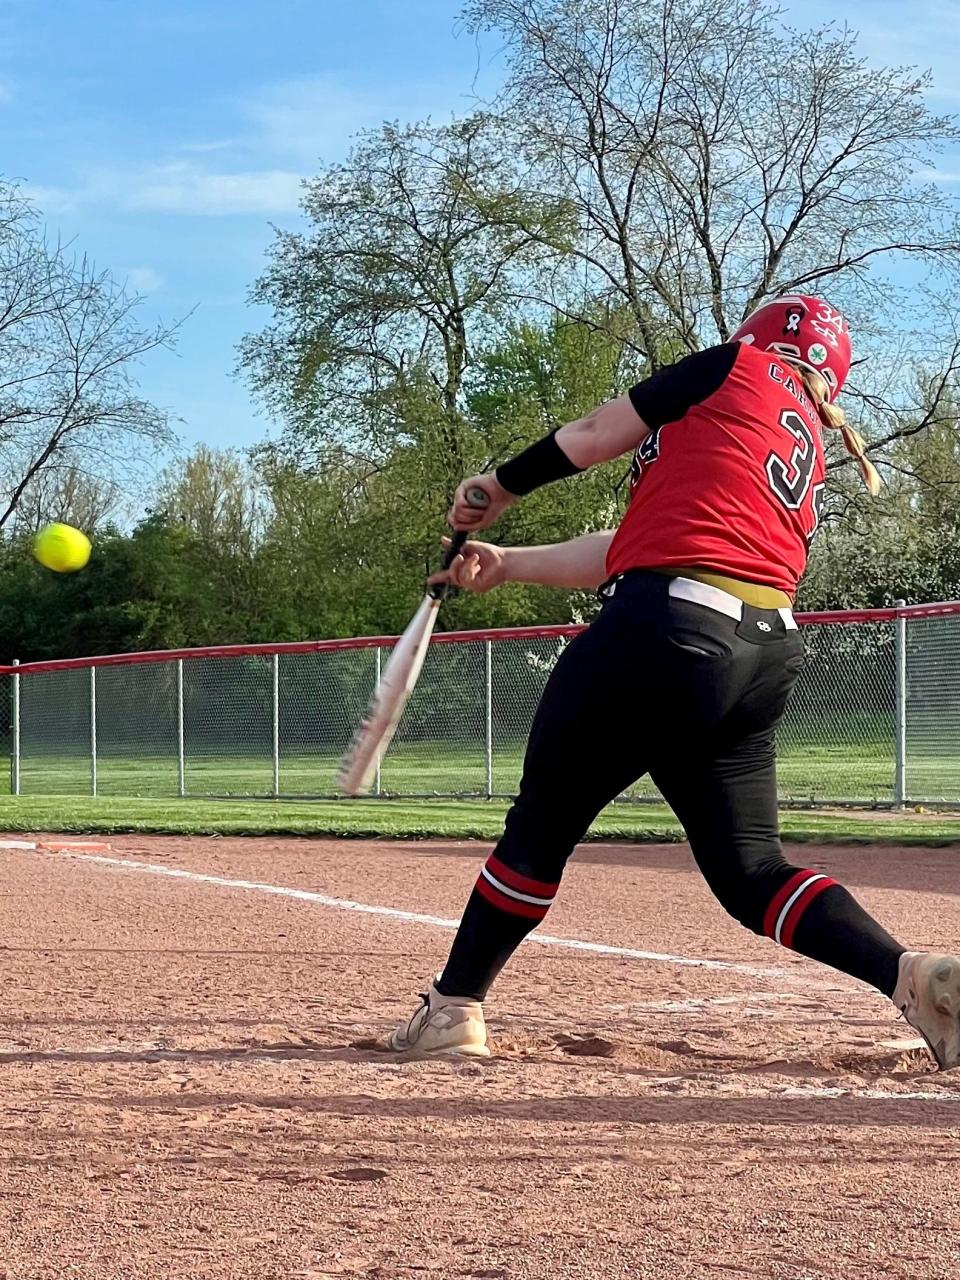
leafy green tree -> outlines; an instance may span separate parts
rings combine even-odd
[[[351,451],[334,445],[315,449],[307,466],[286,456],[286,450],[261,449],[256,457],[271,511],[259,560],[274,588],[273,623],[283,637],[306,625],[309,634],[383,633],[405,625],[429,567],[437,565],[449,489],[437,479],[433,451],[403,437],[384,450],[374,467]],[[462,452],[468,467],[483,468],[495,464],[531,439],[624,390],[635,378],[622,348],[607,331],[554,317],[542,329],[530,324],[511,327],[498,344],[476,352],[465,376],[459,427]],[[559,539],[616,523],[625,466],[618,464],[534,495],[509,514],[495,535],[506,542]],[[460,596],[443,611],[443,624],[451,627],[525,624],[561,620],[579,605],[564,594],[514,586],[486,597]]]
[[[313,563],[354,581],[358,597],[313,588],[314,617],[366,618],[365,600],[391,619],[401,614],[392,589],[432,558],[436,519],[457,480],[474,468],[491,466],[551,425],[570,419],[678,355],[728,337],[744,314],[767,296],[788,289],[821,290],[850,313],[858,335],[857,365],[847,398],[878,462],[894,479],[903,463],[897,441],[933,427],[945,412],[960,366],[960,347],[952,328],[960,250],[956,200],[916,175],[959,134],[955,123],[929,109],[925,75],[866,63],[848,29],[786,30],[776,9],[759,0],[466,0],[467,27],[496,31],[506,54],[507,84],[489,110],[441,127],[392,125],[361,137],[345,165],[331,167],[305,185],[306,232],[280,232],[252,300],[271,309],[272,320],[243,344],[240,363],[257,395],[287,423],[282,439],[261,451],[258,462],[300,497],[343,482],[346,498],[331,510],[330,547],[317,547]],[[506,541],[543,541],[609,523],[618,509],[613,472],[526,501],[499,530]],[[838,438],[830,441],[831,516],[851,519],[857,509],[855,478]],[[447,617],[486,621],[495,609],[524,620],[542,608],[534,592],[516,591],[501,602],[458,600]],[[896,289],[892,268],[910,263],[911,289]],[[274,560],[284,562],[277,526],[269,541]],[[907,304],[922,297],[923,325]],[[298,487],[291,468],[312,480]],[[938,297],[916,285],[936,282]]]
[[[801,588],[801,603],[808,608],[888,606],[903,598],[909,603],[960,597],[960,407],[954,392],[938,383],[919,387],[917,395],[928,402],[923,413],[900,419],[900,437],[892,444],[887,469],[888,484],[877,501],[866,499],[855,488],[835,493],[833,510],[814,546],[810,568]]]
[[[308,460],[311,451],[332,444],[358,457],[373,471],[385,454],[406,443],[431,452],[436,487],[447,493],[468,464],[461,436],[464,380],[474,349],[489,339],[490,331],[516,315],[518,287],[535,267],[539,250],[528,228],[562,236],[563,211],[555,202],[520,191],[514,166],[493,119],[480,115],[443,126],[391,126],[362,136],[345,164],[331,167],[307,184],[303,207],[310,228],[304,233],[278,232],[268,269],[254,287],[252,299],[272,309],[273,321],[242,344],[241,363],[256,391],[291,427],[282,445],[291,457]]]
[[[216,450],[201,444],[187,457],[171,466],[161,475],[155,505],[168,524],[188,531],[188,558],[196,573],[202,577],[206,594],[219,601],[224,629],[247,637],[260,632],[260,619],[274,589],[258,562],[259,550],[264,538],[268,516],[268,503],[257,473],[243,456],[231,450]]]

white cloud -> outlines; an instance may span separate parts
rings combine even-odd
[[[960,172],[939,170],[935,169],[918,170],[915,176],[922,181],[948,184],[960,182]]]
[[[350,85],[333,74],[320,74],[261,85],[240,103],[253,128],[252,135],[245,141],[259,152],[288,155],[313,173],[318,161],[333,162],[343,158],[357,132],[380,126],[386,120],[416,121],[430,117],[445,121],[453,111],[469,111],[473,104],[463,85],[442,79],[404,81],[398,78],[374,86]]]
[[[165,280],[157,271],[148,266],[130,268],[126,273],[126,280],[131,289],[138,293],[145,294],[155,292],[164,286]]]
[[[297,209],[301,193],[301,174],[281,169],[227,173],[209,172],[188,163],[172,163],[135,175],[123,198],[124,206],[135,211],[220,216],[234,214],[250,214],[267,215],[292,212]]]
[[[49,215],[58,213],[71,212],[76,208],[78,201],[78,194],[62,187],[25,183],[21,189],[24,196],[35,205],[42,215]]]
[[[337,158],[346,151],[350,138],[361,129],[380,123],[384,115],[412,114],[386,108],[385,100],[344,84],[329,74],[293,79],[263,86],[242,103],[244,111],[256,128],[258,145],[271,151],[294,155],[306,161]]]
[[[273,217],[297,212],[302,198],[301,179],[316,172],[320,163],[339,160],[346,154],[352,137],[361,129],[378,126],[384,118],[421,119],[433,113],[447,116],[452,94],[440,84],[418,83],[404,87],[394,84],[373,90],[350,86],[329,74],[265,84],[232,106],[239,112],[237,133],[172,145],[163,163],[91,170],[76,188],[37,186],[29,192],[46,215],[70,213],[82,206],[107,205],[137,213],[207,216],[239,215]]]
[[[83,184],[72,190],[60,187],[29,185],[23,189],[44,215],[74,212],[78,207],[108,204],[133,212],[209,216],[248,215],[269,216],[296,212],[301,194],[301,175],[293,170],[273,169],[227,172],[209,171],[196,163],[182,161],[140,169],[102,169],[93,171]]]
[[[236,140],[230,139],[203,142],[182,144],[178,149],[180,152],[194,154],[204,154],[228,150],[236,146]]]

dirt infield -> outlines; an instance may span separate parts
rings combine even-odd
[[[526,944],[492,994],[489,1012],[499,1056],[479,1063],[395,1062],[376,1046],[442,959],[484,850],[478,845],[122,837],[101,857],[5,848],[0,915],[5,998],[0,1019],[0,1278],[7,1280],[328,1280],[333,1277],[529,1280],[955,1280],[960,1272],[960,1073],[937,1076],[879,996],[740,930],[708,896],[683,846],[589,846],[575,860],[546,928],[553,941]],[[960,850],[805,849],[802,860],[843,878],[895,933],[917,947],[960,947]]]

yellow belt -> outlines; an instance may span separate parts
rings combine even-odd
[[[702,569],[684,567],[652,570],[673,577],[681,576],[702,582],[727,592],[748,605],[762,609],[791,608],[792,604],[791,598],[781,590],[760,584],[746,582]]]

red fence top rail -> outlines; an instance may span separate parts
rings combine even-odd
[[[244,644],[128,653],[52,660],[9,666],[0,666],[0,675],[30,675],[90,668],[163,663],[179,660],[191,661],[212,658],[269,657],[275,655],[315,654],[374,648],[390,648],[397,642],[398,636],[370,636],[354,638],[269,644]],[[960,615],[960,600],[892,608],[826,611],[796,614],[800,625],[833,625],[887,622],[900,618],[915,619]],[[431,643],[440,645],[472,642],[572,638],[586,629],[585,625],[553,625],[436,633]]]
[[[824,624],[845,624],[892,621],[898,618],[913,619],[920,619],[956,615],[960,614],[960,601],[948,601],[893,607],[856,610],[836,610],[799,613],[795,617],[801,625]]]
[[[88,668],[163,663],[179,660],[195,660],[211,658],[269,657],[275,655],[311,654],[374,648],[389,648],[397,643],[399,636],[370,636],[340,639],[266,644],[244,644],[139,652],[48,660],[9,666],[0,665],[0,675],[29,675]],[[431,644],[448,644],[487,640],[524,639],[545,639],[573,636],[584,630],[585,626],[557,625],[438,633],[433,636]]]

